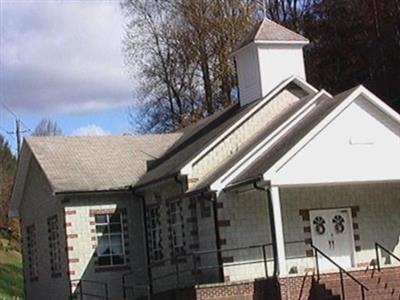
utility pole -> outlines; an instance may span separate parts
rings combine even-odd
[[[20,126],[20,121],[17,117],[16,122],[16,130],[15,130],[17,146],[17,158],[19,158],[21,143]]]
[[[21,131],[21,122],[19,118],[15,118],[15,130],[14,132],[10,131],[6,133],[11,134],[15,134],[16,138],[17,150],[17,158],[19,158],[19,156],[21,148],[21,133],[29,132],[27,130]]]
[[[15,118],[15,131],[13,132],[7,131],[7,134],[14,135],[14,133],[16,137],[17,151],[17,158],[19,158],[19,156],[21,148],[21,134],[24,133],[28,132],[31,130],[29,129],[25,130],[21,130],[21,121],[17,115],[9,108],[4,104],[1,105]],[[28,127],[22,123],[26,128]]]

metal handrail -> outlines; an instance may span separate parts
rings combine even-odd
[[[78,282],[77,287],[78,288],[80,297],[82,300],[84,295],[92,297],[99,298],[107,300],[109,300],[108,285],[107,283],[98,281],[83,279],[76,279],[70,281],[71,283],[76,282]],[[87,283],[100,285],[104,287],[104,295],[97,295],[89,293],[85,293],[83,290],[83,283],[87,282],[85,283]],[[72,298],[72,293],[71,295],[71,300]]]
[[[261,244],[231,248],[217,249],[198,251],[184,254],[164,259],[151,264],[148,267],[148,269],[156,267],[163,264],[167,262],[173,262],[182,259],[192,258],[193,264],[193,268],[179,269],[179,263],[174,264],[175,266],[175,270],[166,274],[160,275],[162,276],[152,277],[152,281],[162,280],[168,277],[175,276],[178,285],[179,285],[180,277],[183,273],[192,272],[197,276],[197,272],[201,270],[214,269],[220,268],[224,266],[224,263],[211,265],[199,266],[197,264],[197,258],[203,255],[213,254],[251,249],[261,249],[262,253],[262,259],[254,261],[248,262],[243,262],[229,263],[229,267],[251,264],[264,263],[264,267],[265,277],[268,277],[268,269],[267,262],[272,260],[267,260],[267,255],[266,248],[272,246],[272,243],[268,243],[264,244]],[[124,297],[126,298],[126,289],[134,289],[134,285],[128,285],[126,281],[126,277],[134,274],[138,272],[146,270],[146,268],[141,268],[134,271],[126,273],[122,276],[122,284]]]
[[[362,300],[366,299],[365,298],[365,291],[369,291],[369,289],[352,275],[347,271],[339,265],[324,253],[322,251],[312,244],[311,245],[311,246],[314,250],[316,253],[315,258],[316,262],[317,274],[317,278],[319,282],[320,280],[320,272],[319,267],[318,254],[322,255],[325,258],[336,267],[339,269],[340,280],[341,288],[342,300],[345,300],[346,296],[345,295],[345,290],[343,278],[343,273],[345,274],[356,283],[360,286]]]
[[[388,254],[399,262],[400,262],[400,258],[383,246],[377,242],[375,242],[375,245],[376,261],[378,271],[381,271],[380,257],[379,254],[379,248]]]

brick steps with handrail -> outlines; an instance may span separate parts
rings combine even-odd
[[[384,268],[379,271],[376,269],[368,269],[364,271],[360,271],[350,272],[352,275],[370,289],[366,294],[366,300],[385,299],[400,299],[400,267],[395,267],[393,268]],[[335,278],[332,276],[325,279],[322,275],[320,282],[335,295],[341,295],[341,286],[339,277]],[[350,279],[344,279],[345,291],[345,299],[350,300],[360,299],[359,285],[354,284]]]

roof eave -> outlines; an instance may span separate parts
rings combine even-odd
[[[257,44],[269,44],[276,45],[274,44],[281,45],[305,45],[309,44],[309,40],[307,39],[303,40],[255,40],[254,43]]]
[[[28,146],[24,138],[22,145],[20,155],[18,159],[17,171],[15,176],[12,190],[10,203],[10,207],[6,215],[10,218],[15,218],[20,216],[19,211],[22,201],[27,174],[29,168],[30,162],[32,159],[33,155]],[[17,191],[17,186],[22,186],[23,188],[21,191]]]
[[[183,175],[179,172],[174,172],[174,173],[166,175],[144,183],[136,185],[132,185],[132,189],[141,191],[140,190],[142,189],[155,184],[161,183],[162,181],[177,177],[178,176],[187,176],[183,174]]]
[[[131,190],[131,186],[123,186],[125,187],[115,188],[103,189],[83,190],[85,189],[79,190],[62,190],[56,191],[55,190],[54,195],[58,196],[63,195],[69,195],[84,194],[99,193],[118,192],[126,192]]]
[[[224,192],[228,192],[234,190],[236,190],[241,187],[263,181],[263,175],[257,175],[259,176],[252,177],[242,181],[229,185],[223,189]]]
[[[258,44],[271,45],[297,45],[304,46],[309,44],[311,42],[307,39],[303,39],[305,40],[254,40],[240,47],[235,49],[231,52],[230,57],[234,57],[237,53],[241,52],[247,48],[254,45]]]

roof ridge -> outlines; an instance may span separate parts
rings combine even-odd
[[[263,23],[267,20],[270,20],[266,18],[265,18],[257,24],[258,27],[253,37],[252,38],[253,41],[256,40],[256,39],[260,32],[260,30],[262,27]]]
[[[285,44],[283,43],[294,44],[306,44],[310,41],[308,39],[299,33],[291,29],[290,29],[279,23],[265,17],[262,21],[258,21],[245,37],[240,41],[237,44],[233,49],[233,54],[252,43],[256,42],[256,41],[268,43],[278,43]]]
[[[26,141],[30,140],[51,139],[62,139],[66,140],[79,139],[96,139],[117,138],[138,138],[159,137],[172,136],[177,135],[175,136],[180,136],[183,134],[180,132],[174,132],[172,133],[168,133],[146,134],[136,134],[130,135],[132,134],[112,135],[93,135],[73,136],[69,135],[49,136],[28,136],[23,139],[28,140]]]
[[[179,138],[161,157],[157,159],[149,166],[149,170],[153,169],[162,163],[192,144],[196,140],[207,134],[210,128],[218,127],[219,126],[226,121],[227,118],[231,117],[230,113],[231,114],[240,108],[239,104],[236,103],[229,106],[222,110],[215,112],[216,115],[211,115],[205,118],[198,121],[200,126],[204,125],[197,131],[192,135],[180,142]],[[206,119],[210,119],[210,123],[206,123]],[[196,126],[196,123],[191,124]],[[180,135],[183,136],[184,132]]]
[[[285,32],[289,33],[298,37],[300,41],[301,40],[308,41],[308,39],[304,37],[304,36],[293,30],[286,27],[279,23],[268,18],[264,18],[264,19],[261,23],[261,25],[257,31],[257,35],[258,34],[263,25],[267,23],[267,22],[273,26],[274,26]]]

